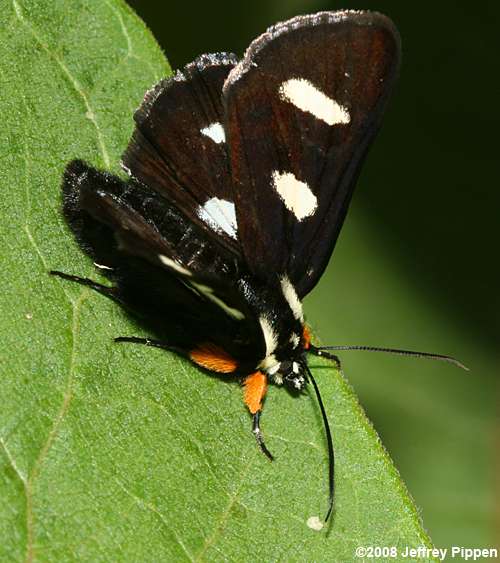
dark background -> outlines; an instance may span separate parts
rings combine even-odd
[[[469,374],[443,364],[352,352],[343,355],[344,369],[413,495],[436,546],[464,545],[485,547],[497,543],[500,537],[500,428],[498,418],[498,348],[500,329],[498,233],[500,194],[498,183],[498,47],[495,40],[500,24],[499,3],[367,1],[361,4],[306,0],[184,3],[161,3],[151,0],[130,0],[130,4],[149,26],[174,68],[179,68],[203,52],[232,51],[240,55],[252,39],[273,23],[301,13],[346,8],[378,10],[393,18],[404,41],[402,73],[382,130],[368,158],[332,262],[321,283],[306,303],[309,320],[325,343],[386,345],[454,354],[471,367]]]

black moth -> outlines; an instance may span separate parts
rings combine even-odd
[[[387,17],[371,12],[339,11],[297,17],[274,26],[251,43],[242,60],[226,53],[203,55],[147,92],[135,116],[136,129],[121,162],[129,177],[127,182],[75,160],[68,165],[63,180],[64,216],[80,244],[114,285],[110,287],[57,271],[52,274],[89,286],[117,302],[143,320],[159,340],[123,336],[115,340],[140,343],[175,351],[207,370],[239,377],[244,385],[244,401],[253,417],[253,431],[264,454],[272,458],[263,441],[259,422],[268,381],[300,390],[310,381],[318,398],[326,429],[330,461],[328,519],[333,505],[334,477],[333,446],[324,408],[306,359],[306,353],[336,357],[312,344],[300,302],[321,277],[336,243],[365,154],[377,131],[399,68],[400,42],[397,30]]]

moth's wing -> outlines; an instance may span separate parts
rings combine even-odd
[[[63,181],[64,211],[67,220],[82,246],[101,264],[113,268],[116,262],[115,249],[121,255],[125,254],[136,256],[155,264],[162,264],[166,268],[202,280],[226,277],[229,285],[239,276],[240,258],[238,254],[221,246],[216,235],[207,236],[203,230],[189,221],[178,209],[159,194],[145,186],[132,181],[127,183],[108,173],[101,172],[80,161],[73,161],[67,167]],[[106,244],[99,238],[103,227],[113,230],[115,242],[110,246],[105,236]]]
[[[225,245],[236,247],[236,222],[232,197],[231,180],[223,120],[222,87],[227,75],[237,62],[235,55],[224,53],[201,56],[171,77],[163,80],[146,93],[142,104],[135,114],[136,128],[122,160],[123,167],[130,176],[163,195],[196,224],[216,230]]]
[[[222,246],[214,233],[210,238],[203,229],[192,223],[175,207],[157,192],[133,181],[125,183],[113,175],[98,171],[80,161],[74,161],[67,166],[63,182],[64,214],[79,243],[90,254],[106,275],[116,282],[120,300],[157,330],[168,333],[175,342],[201,342],[205,339],[220,345],[240,359],[262,357],[265,347],[259,324],[237,288],[239,280],[243,273],[239,255]]]
[[[327,264],[342,225],[360,168],[370,143],[377,131],[399,67],[400,43],[397,30],[389,19],[376,13],[346,11],[300,16],[271,28],[251,44],[243,59],[230,73],[224,85],[226,119],[240,242],[247,262],[253,273],[264,278],[286,272],[302,298],[317,282]]]

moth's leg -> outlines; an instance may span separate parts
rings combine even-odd
[[[307,349],[307,351],[319,357],[323,357],[327,359],[332,361],[335,365],[335,368],[339,370],[341,369],[341,362],[338,356],[335,355],[323,350],[321,350],[312,345],[310,345]]]
[[[163,349],[171,351],[178,351],[178,349],[172,346],[165,342],[153,339],[140,337],[128,337],[124,336],[122,337],[118,337],[114,338],[114,341],[119,343],[122,342],[134,343],[138,344],[142,344],[153,347],[157,347]]]
[[[53,275],[69,281],[75,282],[81,285],[87,286],[101,294],[123,305],[123,302],[119,298],[116,291],[116,288],[103,285],[93,281],[92,279],[84,278],[58,271],[53,270],[49,272],[51,276]]]
[[[248,376],[244,382],[244,401],[250,412],[253,416],[253,426],[252,430],[256,438],[258,444],[262,452],[272,461],[273,457],[265,445],[262,433],[260,427],[260,418],[263,406],[262,403],[267,391],[267,376],[263,373],[259,371]]]

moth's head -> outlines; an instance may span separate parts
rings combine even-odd
[[[290,360],[283,360],[268,370],[268,375],[270,375],[275,383],[279,385],[285,385],[294,390],[299,391],[303,389],[306,383],[306,377],[302,363],[294,359]]]

